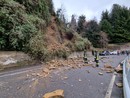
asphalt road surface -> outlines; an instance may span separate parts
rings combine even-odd
[[[130,71],[129,69],[127,77],[129,85],[130,88]]]
[[[102,69],[105,63],[109,64],[115,67],[127,56],[125,55],[118,55],[120,56],[114,55],[110,55],[112,56],[107,56],[103,59],[100,62],[100,66],[96,68],[89,66],[76,69],[74,69],[60,68],[56,70],[55,70],[47,77],[42,77],[38,75],[34,75],[34,73],[36,74],[41,72],[43,66],[32,67],[30,68],[22,69],[0,73],[0,98],[43,98],[43,95],[48,92],[59,89],[63,89],[64,91],[65,98],[104,98],[106,94],[106,92],[110,83],[111,78],[113,73],[105,73],[107,72],[101,70],[101,67]],[[118,88],[114,83],[114,85],[111,98],[123,98],[122,88]],[[122,81],[122,76],[121,74],[117,74],[115,83],[116,82],[118,82]],[[102,71],[103,75],[99,75],[98,73]]]

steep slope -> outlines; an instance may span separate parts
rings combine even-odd
[[[53,9],[53,5],[52,0],[1,0],[0,3],[0,50],[15,50],[24,51],[32,55],[32,57],[36,58],[40,60],[46,60],[58,57],[66,58],[70,52],[75,51],[80,51],[84,49],[85,47],[90,45],[90,43],[87,39],[83,39],[82,37],[72,30],[69,29],[64,26],[62,21],[56,16],[54,11]],[[57,23],[57,19],[60,20],[60,24]]]

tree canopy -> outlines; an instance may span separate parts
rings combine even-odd
[[[129,42],[130,40],[130,32],[129,27],[130,15],[130,11],[127,7],[118,5],[119,4],[113,4],[112,10],[109,13],[106,9],[105,13],[103,10],[102,15],[102,17],[100,22],[101,30],[105,32],[109,35],[110,41],[110,42],[115,43]]]

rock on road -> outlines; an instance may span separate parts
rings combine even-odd
[[[105,63],[107,63],[115,67],[127,56],[123,55],[118,55],[120,56],[115,55],[111,55],[106,57],[100,61],[100,66],[97,68],[91,67],[93,66],[88,66],[75,69],[59,68],[53,71],[52,72],[48,77],[43,77],[40,75],[39,74],[42,70],[42,66],[35,67],[24,69],[8,72],[0,73],[0,98],[43,98],[43,96],[45,93],[53,91],[57,89],[63,89],[64,91],[65,98],[104,98],[111,79],[112,77],[112,73],[107,73],[106,71],[102,71],[101,68],[103,68]],[[123,98],[122,92],[122,88],[118,88],[114,87],[114,91],[112,93],[112,97],[110,98]],[[117,77],[121,77],[120,73],[119,75],[118,73]],[[121,79],[116,79],[116,81],[121,81]],[[99,75],[99,72],[103,74]]]

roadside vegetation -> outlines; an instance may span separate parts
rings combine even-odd
[[[109,13],[107,10],[102,12],[102,17],[100,23],[101,30],[107,33],[109,37],[110,43],[123,43],[130,42],[130,28],[129,30],[130,26],[130,9],[124,6],[121,6],[117,4],[114,4],[111,11]]]
[[[126,43],[130,42],[130,32],[129,28],[130,24],[130,9],[124,6],[121,6],[117,4],[113,4],[111,11],[104,10],[102,13],[101,17],[101,21],[98,23],[96,20],[96,18],[92,20],[88,21],[86,21],[86,19],[85,15],[83,15],[79,16],[77,24],[75,21],[76,21],[75,15],[72,15],[71,24],[71,28],[72,28],[79,33],[80,33],[81,36],[85,38],[88,38],[94,47],[101,48],[107,48],[109,43]]]
[[[76,20],[75,15],[72,15],[72,17],[71,22],[68,22],[65,16],[64,10],[65,9],[61,8],[56,11],[54,11],[53,3],[52,0],[1,0],[0,3],[0,50],[15,51],[23,51],[29,54],[34,58],[38,59],[39,60],[47,60],[52,59],[58,57],[63,58],[67,58],[68,54],[75,51],[83,51],[85,48],[90,49],[93,47],[100,48],[107,48],[109,43],[119,43],[128,42],[130,41],[129,34],[129,29],[130,11],[129,9],[123,6],[116,4],[113,5],[111,12],[106,11],[108,10],[102,12],[102,16],[99,24],[95,19],[88,21],[86,21],[86,17],[83,15],[79,16],[78,21]]]
[[[40,60],[48,60],[57,57],[67,58],[68,54],[73,51],[83,51],[85,46],[90,46],[91,44],[88,40],[83,38],[77,33],[66,26],[66,23],[64,15],[62,12],[62,9],[59,9],[56,13],[54,10],[52,0],[1,0],[0,3],[0,50],[15,51],[23,51],[30,54],[33,58]]]

